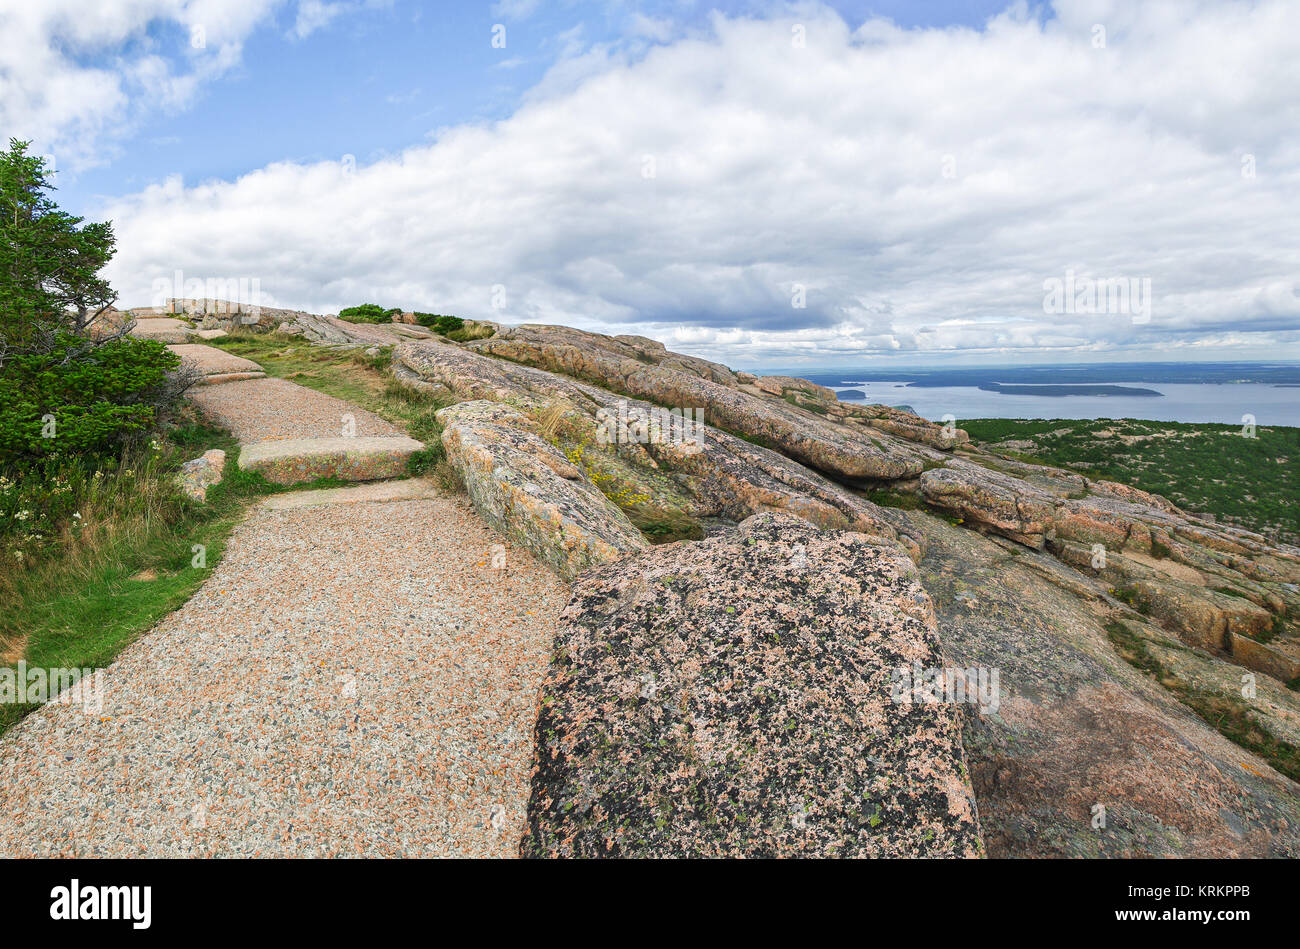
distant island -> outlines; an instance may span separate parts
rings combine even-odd
[[[833,388],[876,382],[901,383],[921,388],[942,387],[973,387],[993,383],[1006,385],[1015,384],[1075,385],[1092,384],[1214,384],[1235,385],[1250,383],[1292,387],[1300,385],[1300,363],[1249,363],[1235,362],[1191,363],[1141,362],[1030,366],[937,367],[924,368],[883,367],[879,364],[850,368],[768,368],[758,373],[795,375]]]
[[[861,390],[851,389],[853,390],[843,390],[835,392],[837,399],[841,401],[858,401],[865,400],[865,393]]]
[[[1114,385],[1068,384],[1046,385],[1012,385],[997,383],[987,383],[977,386],[980,390],[1006,394],[1057,397],[1078,396],[1150,396],[1163,397],[1163,393],[1151,389]]]

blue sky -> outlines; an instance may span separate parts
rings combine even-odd
[[[974,2],[568,2],[420,3],[413,0],[99,0],[0,1],[0,133],[28,138],[56,163],[61,204],[90,218],[114,220],[120,249],[108,272],[125,305],[149,304],[174,278],[254,281],[262,303],[325,311],[364,301],[508,322],[558,322],[606,332],[636,332],[733,365],[929,364],[1300,358],[1300,220],[1293,212],[1300,172],[1300,5],[1281,0]],[[1061,304],[1052,286],[1101,286],[1102,308]],[[492,45],[496,23],[505,26],[505,48]]]

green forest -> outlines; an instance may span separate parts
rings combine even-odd
[[[1252,433],[1237,425],[1176,423],[1127,419],[1057,420],[974,419],[960,422],[976,444],[1014,457],[1074,470],[1087,476],[1118,481],[1161,495],[1188,511],[1215,514],[1219,520],[1255,530],[1292,543],[1300,542],[1300,482],[1295,465],[1300,458],[1300,428],[1279,426],[1259,427]]]

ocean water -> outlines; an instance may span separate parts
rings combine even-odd
[[[1045,396],[1010,394],[982,390],[974,386],[915,386],[903,381],[876,381],[854,384],[851,369],[844,376],[845,384],[832,384],[823,373],[818,379],[838,391],[854,389],[864,392],[868,404],[907,405],[923,417],[939,422],[946,413],[960,419],[985,418],[1065,418],[1069,419],[1132,418],[1166,421],[1242,424],[1244,416],[1252,415],[1257,425],[1300,426],[1300,388],[1261,383],[1174,383],[1127,380],[1122,384],[1161,392],[1160,396],[1097,395]]]

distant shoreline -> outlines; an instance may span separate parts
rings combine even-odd
[[[1024,395],[1054,397],[1083,396],[1099,396],[1104,397],[1123,396],[1164,397],[1163,393],[1150,389],[1129,387],[1117,385],[1082,385],[1060,384],[1026,385],[991,383],[985,383],[976,387],[980,390],[1012,395]]]

